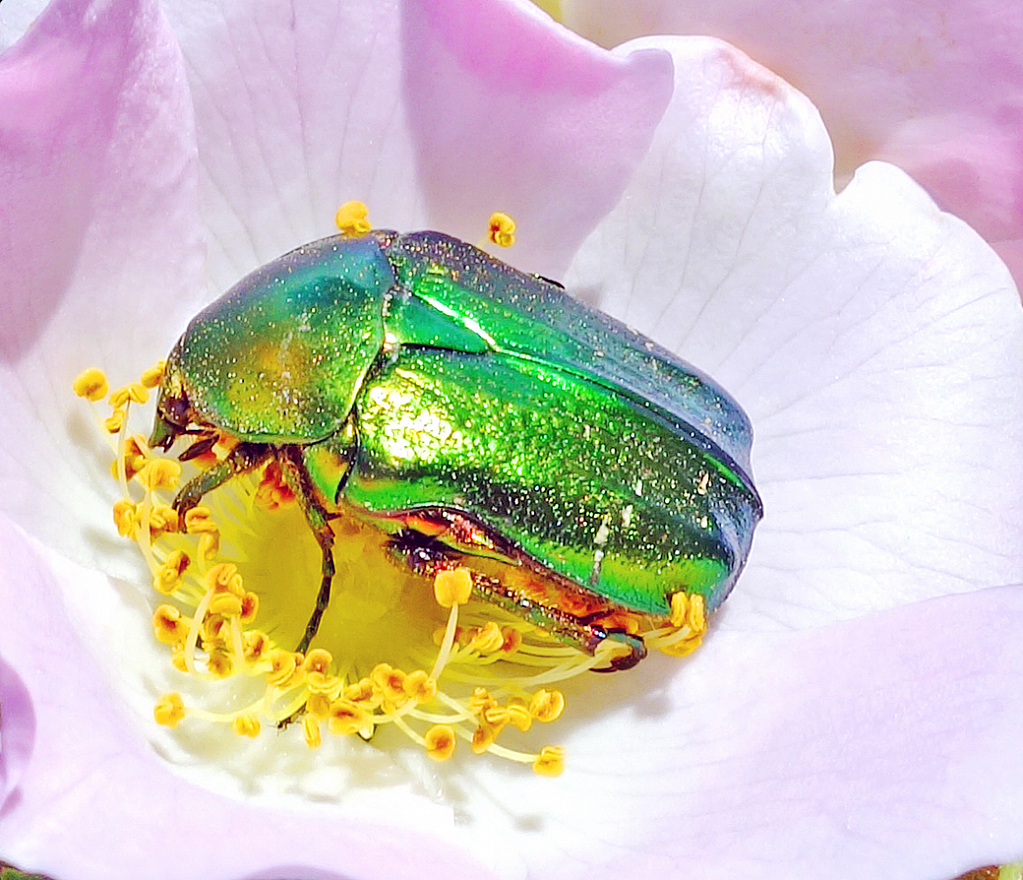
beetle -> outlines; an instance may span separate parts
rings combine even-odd
[[[223,482],[274,459],[293,489],[322,552],[321,585],[298,651],[307,651],[329,601],[334,571],[332,517],[351,514],[384,530],[394,559],[427,577],[460,565],[469,568],[475,593],[590,654],[607,639],[625,646],[604,670],[630,668],[647,654],[638,622],[668,616],[674,593],[701,594],[711,612],[725,599],[744,565],[763,507],[750,476],[751,426],[738,404],[712,379],[617,321],[567,295],[557,283],[518,271],[473,246],[441,233],[377,230],[361,236],[340,234],[305,245],[254,271],[193,319],[167,358],[150,445],[167,451],[182,434],[194,440],[178,457],[192,459],[223,437],[236,442],[228,456],[183,486],[173,504],[181,516]]]

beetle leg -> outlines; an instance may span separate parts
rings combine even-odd
[[[553,605],[547,605],[534,599],[493,577],[472,569],[472,556],[461,553],[447,545],[438,536],[407,527],[393,535],[389,543],[391,553],[403,561],[414,573],[432,578],[442,571],[460,567],[468,569],[476,595],[536,624],[549,633],[591,655],[603,641],[608,640],[627,646],[631,653],[612,659],[608,666],[592,669],[596,672],[609,672],[630,669],[647,656],[647,649],[642,637],[574,615]],[[472,524],[458,520],[454,525],[465,529]],[[426,516],[421,522],[427,526],[431,521]]]
[[[215,446],[219,439],[219,434],[214,432],[198,438],[185,450],[178,457],[179,461],[187,461],[209,452]]]
[[[272,448],[264,444],[242,443],[233,449],[226,458],[189,481],[178,493],[173,503],[173,508],[182,518],[186,513],[197,505],[204,495],[233,477],[251,470],[259,466],[270,456]]]
[[[333,553],[334,534],[329,524],[328,513],[316,497],[311,484],[311,480],[303,460],[301,447],[285,446],[280,449],[278,458],[285,481],[298,500],[322,553],[321,582],[315,605],[302,638],[296,650],[304,655],[318,630],[322,616],[329,604],[332,583],[335,572]]]
[[[623,631],[607,630],[604,637],[627,646],[632,650],[630,654],[614,658],[610,662],[610,666],[594,668],[590,671],[605,673],[626,670],[632,668],[647,656],[647,649],[644,640],[639,636],[630,634]]]

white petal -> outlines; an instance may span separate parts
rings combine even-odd
[[[766,510],[746,572],[726,606],[722,625],[743,628],[814,625],[920,599],[1023,579],[1019,488],[1023,481],[1023,318],[1009,274],[979,237],[957,219],[941,213],[905,175],[890,166],[869,164],[838,197],[831,190],[831,150],[816,112],[796,91],[725,44],[694,37],[651,41],[675,49],[677,91],[654,145],[622,201],[578,254],[570,280],[608,309],[710,373],[735,395],[753,419],[753,467]]]
[[[272,0],[192,0],[168,5],[187,60],[196,110],[205,216],[212,240],[210,271],[213,290],[223,290],[248,271],[301,243],[333,233],[333,215],[340,204],[353,198],[367,203],[373,226],[402,229],[431,226],[474,242],[484,240],[491,211],[508,211],[519,223],[519,241],[509,258],[530,271],[561,273],[583,237],[616,201],[647,146],[670,93],[670,60],[657,50],[619,59],[551,23],[526,2],[480,4],[474,0],[412,0],[408,2],[285,4]]]

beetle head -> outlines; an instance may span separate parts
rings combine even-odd
[[[185,389],[179,355],[179,346],[175,346],[167,361],[161,383],[154,426],[148,442],[150,447],[168,450],[178,436],[184,433],[193,419],[193,410]]]

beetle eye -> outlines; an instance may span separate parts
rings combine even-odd
[[[177,427],[184,428],[188,425],[191,419],[191,407],[187,397],[183,391],[178,395],[164,400],[161,407],[164,418],[169,422]]]

